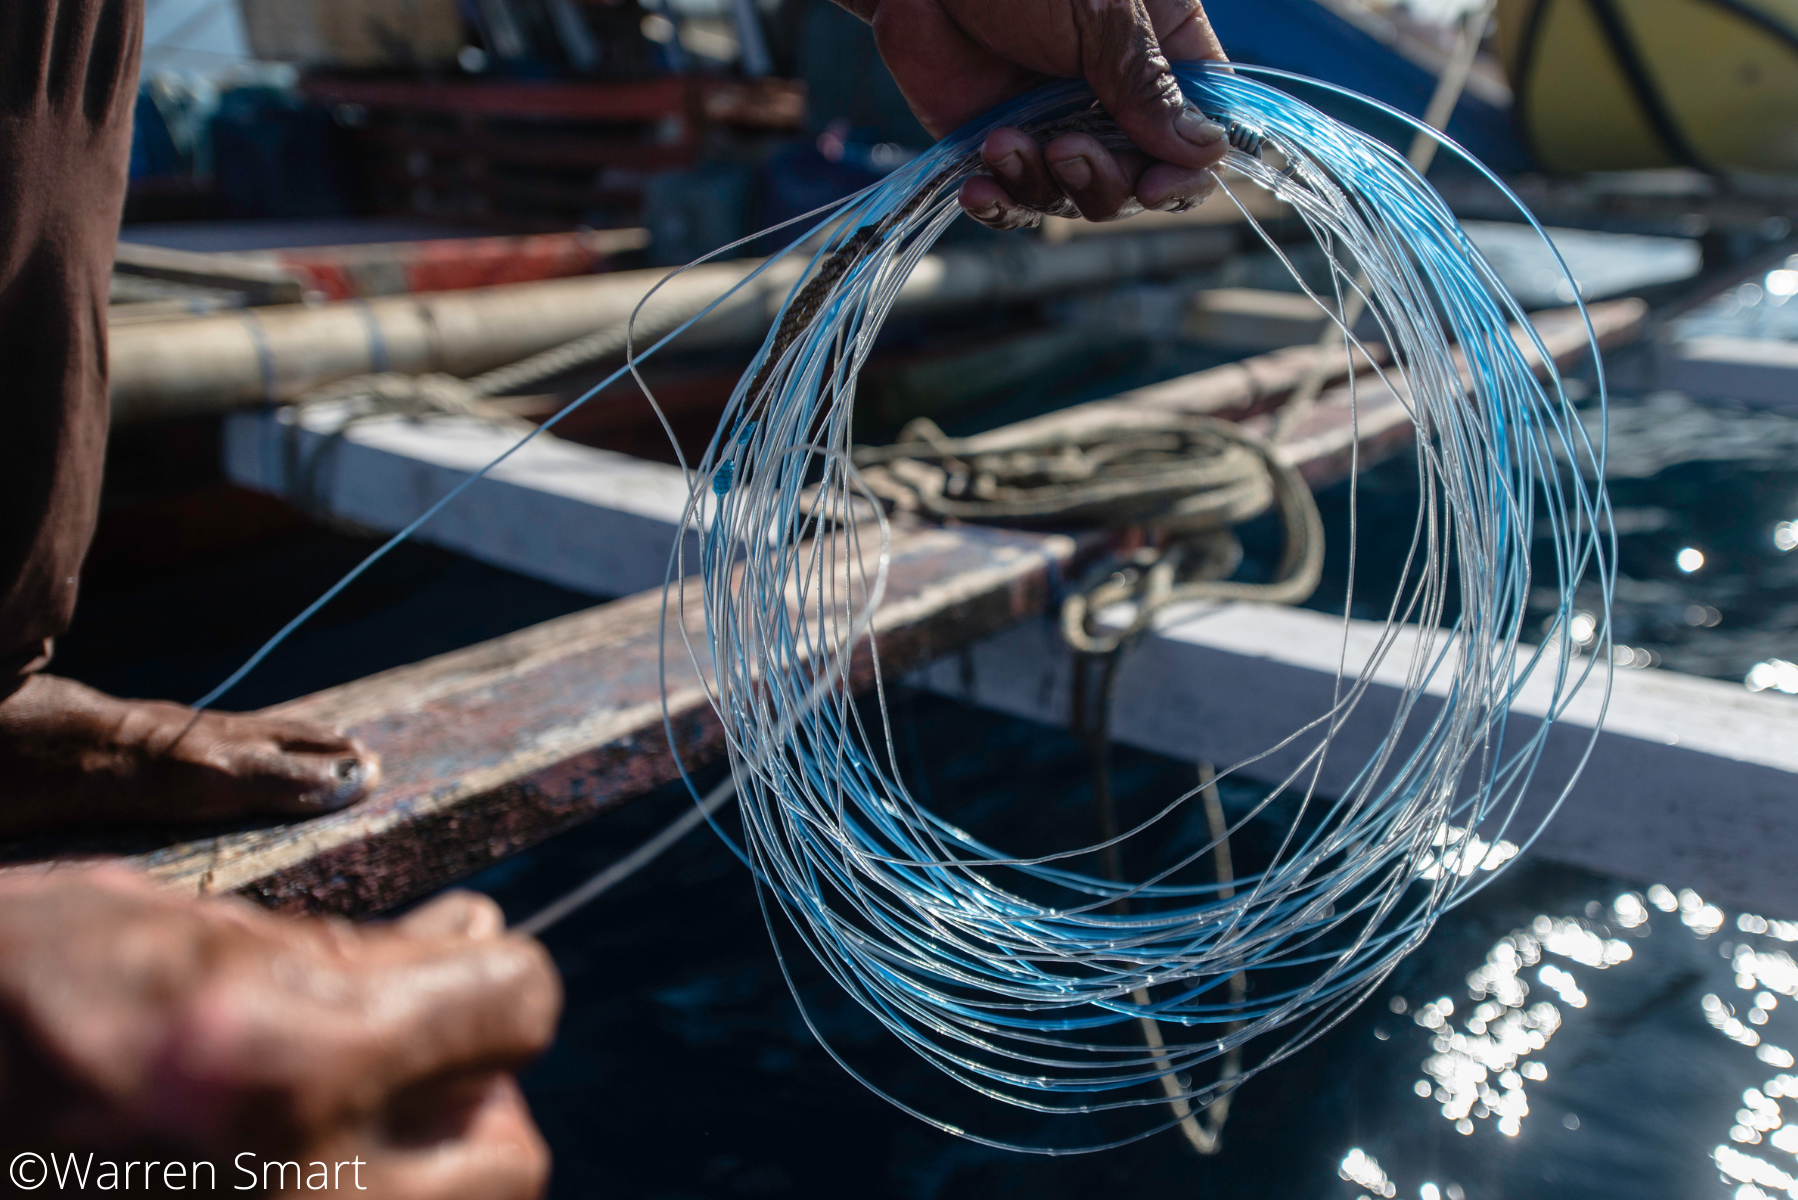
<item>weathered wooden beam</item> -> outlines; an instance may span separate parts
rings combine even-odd
[[[115,248],[114,271],[181,283],[244,293],[254,304],[293,304],[302,300],[305,289],[303,280],[277,263],[259,257],[224,253],[195,252],[122,241]]]
[[[183,891],[241,893],[280,910],[369,914],[414,899],[678,777],[678,767],[664,730],[660,626],[664,601],[659,589],[278,706],[275,712],[333,724],[364,740],[383,757],[383,780],[368,799],[347,810],[308,821],[226,831],[169,842],[154,837],[33,840],[0,852],[10,864],[85,856],[123,857]],[[932,660],[1046,609],[1055,580],[1076,553],[1072,538],[995,530],[923,528],[900,532],[892,546],[887,596],[875,622],[883,671],[903,670]],[[697,766],[722,754],[721,734],[702,685],[671,623],[668,633],[667,713],[681,759]],[[851,679],[865,683],[866,654]]]
[[[1310,345],[1285,349],[1049,413],[970,438],[971,452],[996,452],[1057,437],[1078,437],[1084,430],[1155,421],[1171,414],[1210,415],[1236,420],[1264,436],[1273,430],[1273,410],[1294,391],[1321,354],[1330,371],[1325,382],[1343,381],[1325,389],[1283,442],[1280,453],[1317,489],[1346,477],[1353,461],[1365,468],[1409,443],[1413,432],[1408,401],[1385,384],[1358,352],[1354,364],[1360,373],[1348,383],[1349,357],[1340,350],[1324,351]],[[1590,344],[1586,327],[1576,308],[1535,312],[1530,320],[1552,359],[1565,370],[1588,358]],[[1648,312],[1640,300],[1627,299],[1590,304],[1590,318],[1601,348],[1607,351],[1637,338]],[[1533,345],[1519,329],[1513,335],[1532,362],[1542,369]],[[1373,359],[1382,366],[1386,356],[1379,345],[1367,347]]]

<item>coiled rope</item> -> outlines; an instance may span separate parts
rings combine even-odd
[[[1266,442],[1234,422],[1197,415],[1144,420],[1083,431],[1079,437],[1010,444],[1002,451],[982,450],[977,441],[949,439],[928,419],[911,422],[892,446],[855,450],[862,486],[902,511],[917,511],[941,519],[1037,528],[1136,527],[1152,539],[1153,549],[1119,565],[1100,563],[1094,586],[1073,591],[1063,602],[1061,628],[1069,648],[1084,654],[1109,654],[1145,630],[1163,607],[1202,600],[1241,600],[1291,604],[1308,599],[1321,577],[1324,545],[1322,521],[1307,484]],[[1272,582],[1255,583],[1227,580],[1241,559],[1241,547],[1229,530],[1277,507],[1286,547]],[[1137,605],[1131,622],[1120,631],[1101,633],[1091,626],[1092,615],[1127,600]]]

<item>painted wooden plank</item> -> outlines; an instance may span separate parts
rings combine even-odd
[[[1693,887],[1706,897],[1786,916],[1798,916],[1790,865],[1798,845],[1798,701],[1661,670],[1618,669],[1590,762],[1569,799],[1532,850],[1541,856],[1629,879]],[[1297,609],[1236,603],[1172,608],[1120,665],[1112,727],[1118,741],[1178,758],[1228,765],[1255,760],[1244,773],[1263,781],[1286,778],[1324,741],[1321,728],[1280,747],[1280,741],[1332,710],[1340,662],[1351,681],[1371,658],[1384,625]],[[1070,662],[1051,623],[1039,620],[1008,631],[910,677],[916,685],[1029,719],[1064,725],[1068,719]],[[1317,779],[1320,795],[1340,795],[1392,730],[1417,633],[1409,628],[1376,670],[1366,699],[1335,733]],[[1576,770],[1606,699],[1602,669],[1573,698],[1550,733],[1524,818],[1537,818]],[[1547,677],[1539,674],[1523,684],[1509,737],[1533,735],[1548,706]],[[1409,728],[1413,734],[1436,713],[1447,684],[1437,679]]]
[[[661,586],[688,500],[687,476],[677,467],[540,436],[490,473],[418,532],[418,539],[597,598],[623,596]],[[231,414],[226,420],[223,447],[224,470],[233,483],[294,501],[301,507],[386,532],[396,531],[515,443],[526,425],[452,416],[419,421],[391,415],[344,427],[341,407],[322,405],[302,412],[289,409]]]
[[[686,479],[676,467],[542,437],[519,452],[418,533],[421,539],[588,595],[621,596],[661,585],[687,499]],[[224,464],[232,482],[296,501],[303,507],[387,532],[397,530],[516,440],[520,427],[464,418],[435,418],[422,422],[392,415],[359,422],[334,435],[344,417],[337,407],[319,406],[297,414],[291,409],[233,414],[226,422]],[[1171,412],[1226,415],[1265,435],[1272,430],[1270,410],[1303,379],[1320,352],[1306,345],[1265,354],[1004,427],[975,440],[993,450],[1040,436],[1074,433],[1093,423],[1156,418]],[[1281,449],[1315,488],[1343,479],[1357,460],[1364,468],[1408,444],[1413,433],[1408,403],[1370,372],[1327,389]],[[1586,326],[1570,309],[1536,315],[1537,330],[1553,356],[1568,364],[1583,355]],[[1645,310],[1634,300],[1593,306],[1593,323],[1607,346],[1634,336]],[[1324,352],[1336,379],[1347,374],[1347,357]]]
[[[1701,336],[1676,341],[1662,351],[1659,385],[1703,398],[1728,399],[1755,406],[1786,409],[1798,408],[1798,342],[1721,336]]]

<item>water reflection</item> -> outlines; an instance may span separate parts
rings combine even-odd
[[[1527,968],[1541,964],[1536,979],[1569,1007],[1584,1008],[1588,1001],[1571,971],[1552,963],[1541,963],[1545,953],[1602,970],[1629,960],[1634,952],[1625,941],[1603,937],[1576,918],[1554,918],[1539,914],[1526,929],[1518,929],[1492,946],[1484,963],[1466,975],[1468,996],[1476,1002],[1459,1031],[1449,1025],[1456,1006],[1447,995],[1418,1007],[1413,1022],[1433,1031],[1432,1054],[1422,1062],[1428,1080],[1418,1080],[1414,1091],[1439,1103],[1441,1115],[1465,1136],[1474,1133],[1475,1121],[1495,1117],[1499,1132],[1515,1138],[1530,1110],[1523,1081],[1547,1079],[1547,1067],[1527,1057],[1544,1049],[1564,1021],[1560,1009],[1547,999],[1529,1003],[1530,986],[1522,976]],[[1400,1012],[1407,1002],[1396,996],[1391,1005]]]
[[[1391,996],[1386,1008],[1431,1033],[1430,1048],[1413,1091],[1436,1105],[1442,1118],[1468,1138],[1487,1120],[1505,1138],[1517,1138],[1531,1114],[1527,1085],[1550,1078],[1540,1057],[1558,1033],[1582,1021],[1619,1022],[1617,997],[1640,993],[1649,981],[1607,993],[1611,1002],[1601,1009],[1582,985],[1582,973],[1627,968],[1639,957],[1631,942],[1649,938],[1654,914],[1671,915],[1696,943],[1708,942],[1730,926],[1743,938],[1716,945],[1733,976],[1738,995],[1704,992],[1695,1003],[1706,1024],[1756,1062],[1779,1072],[1743,1090],[1725,1136],[1709,1153],[1728,1200],[1798,1200],[1798,1124],[1787,1124],[1781,1100],[1798,1100],[1798,1076],[1788,1073],[1795,1055],[1769,1038],[1784,1011],[1780,998],[1798,998],[1798,959],[1776,943],[1798,941],[1798,923],[1742,912],[1733,919],[1693,889],[1658,885],[1617,895],[1609,905],[1587,902],[1580,917],[1542,914],[1493,943],[1482,961],[1464,976],[1469,1006],[1446,994],[1415,1006],[1402,995]],[[1458,1196],[1480,1200],[1481,1190],[1423,1180],[1407,1191],[1400,1170],[1384,1168],[1367,1148],[1357,1146],[1342,1161],[1339,1174],[1370,1196],[1416,1195],[1421,1200]],[[1578,1113],[1561,1113],[1561,1128],[1576,1134],[1583,1125]],[[1607,1104],[1626,1103],[1613,1095]]]
[[[554,1052],[526,1074],[525,1088],[558,1156],[553,1200],[612,1195],[658,1200],[840,1200],[1148,1200],[1183,1195],[1273,1200],[1728,1200],[1789,1196],[1780,1179],[1798,1174],[1798,1066],[1776,1065],[1798,1046],[1798,912],[1744,913],[1680,885],[1633,886],[1525,857],[1453,912],[1370,1000],[1296,1056],[1271,1066],[1236,1095],[1219,1154],[1200,1158],[1176,1131],[1109,1154],[1052,1159],[1001,1153],[938,1133],[875,1099],[825,1054],[795,1010],[740,865],[704,830],[550,938],[569,985],[569,1011]],[[913,698],[922,737],[961,753],[929,778],[940,805],[1005,800],[1029,819],[1089,819],[1084,747],[1057,732],[932,698]],[[512,915],[527,913],[667,824],[691,799],[671,791],[659,808],[630,806],[508,863],[500,895]],[[941,1105],[960,1093],[883,1031],[802,952],[787,961],[828,1037],[854,1064],[918,1104]],[[1157,796],[1190,779],[1191,768],[1119,748],[1120,795]],[[1494,850],[1455,832],[1427,851],[1443,873],[1483,865]],[[1243,814],[1264,795],[1245,783],[1223,790],[1227,813]],[[1720,1019],[1759,1039],[1748,1046],[1707,1021],[1707,994]],[[1031,1117],[992,1132],[1020,1138],[1040,1131]],[[991,1109],[970,1102],[951,1116],[991,1121]]]
[[[1675,323],[1676,336],[1729,336],[1773,340],[1798,339],[1798,306],[1788,303],[1798,292],[1798,255],[1794,255],[1756,281],[1743,282]]]
[[[1773,689],[1789,694],[1798,694],[1798,664],[1777,658],[1770,658],[1754,665],[1746,674],[1744,684],[1749,691],[1757,692]]]
[[[1372,1195],[1389,1198],[1397,1196],[1396,1186],[1381,1168],[1376,1160],[1359,1148],[1352,1148],[1344,1158],[1339,1168],[1341,1177],[1359,1185]]]

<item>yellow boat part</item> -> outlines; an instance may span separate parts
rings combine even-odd
[[[1525,142],[1540,165],[1555,172],[1693,167],[1714,172],[1798,173],[1798,0],[1497,0],[1499,50],[1515,94],[1515,111]]]

